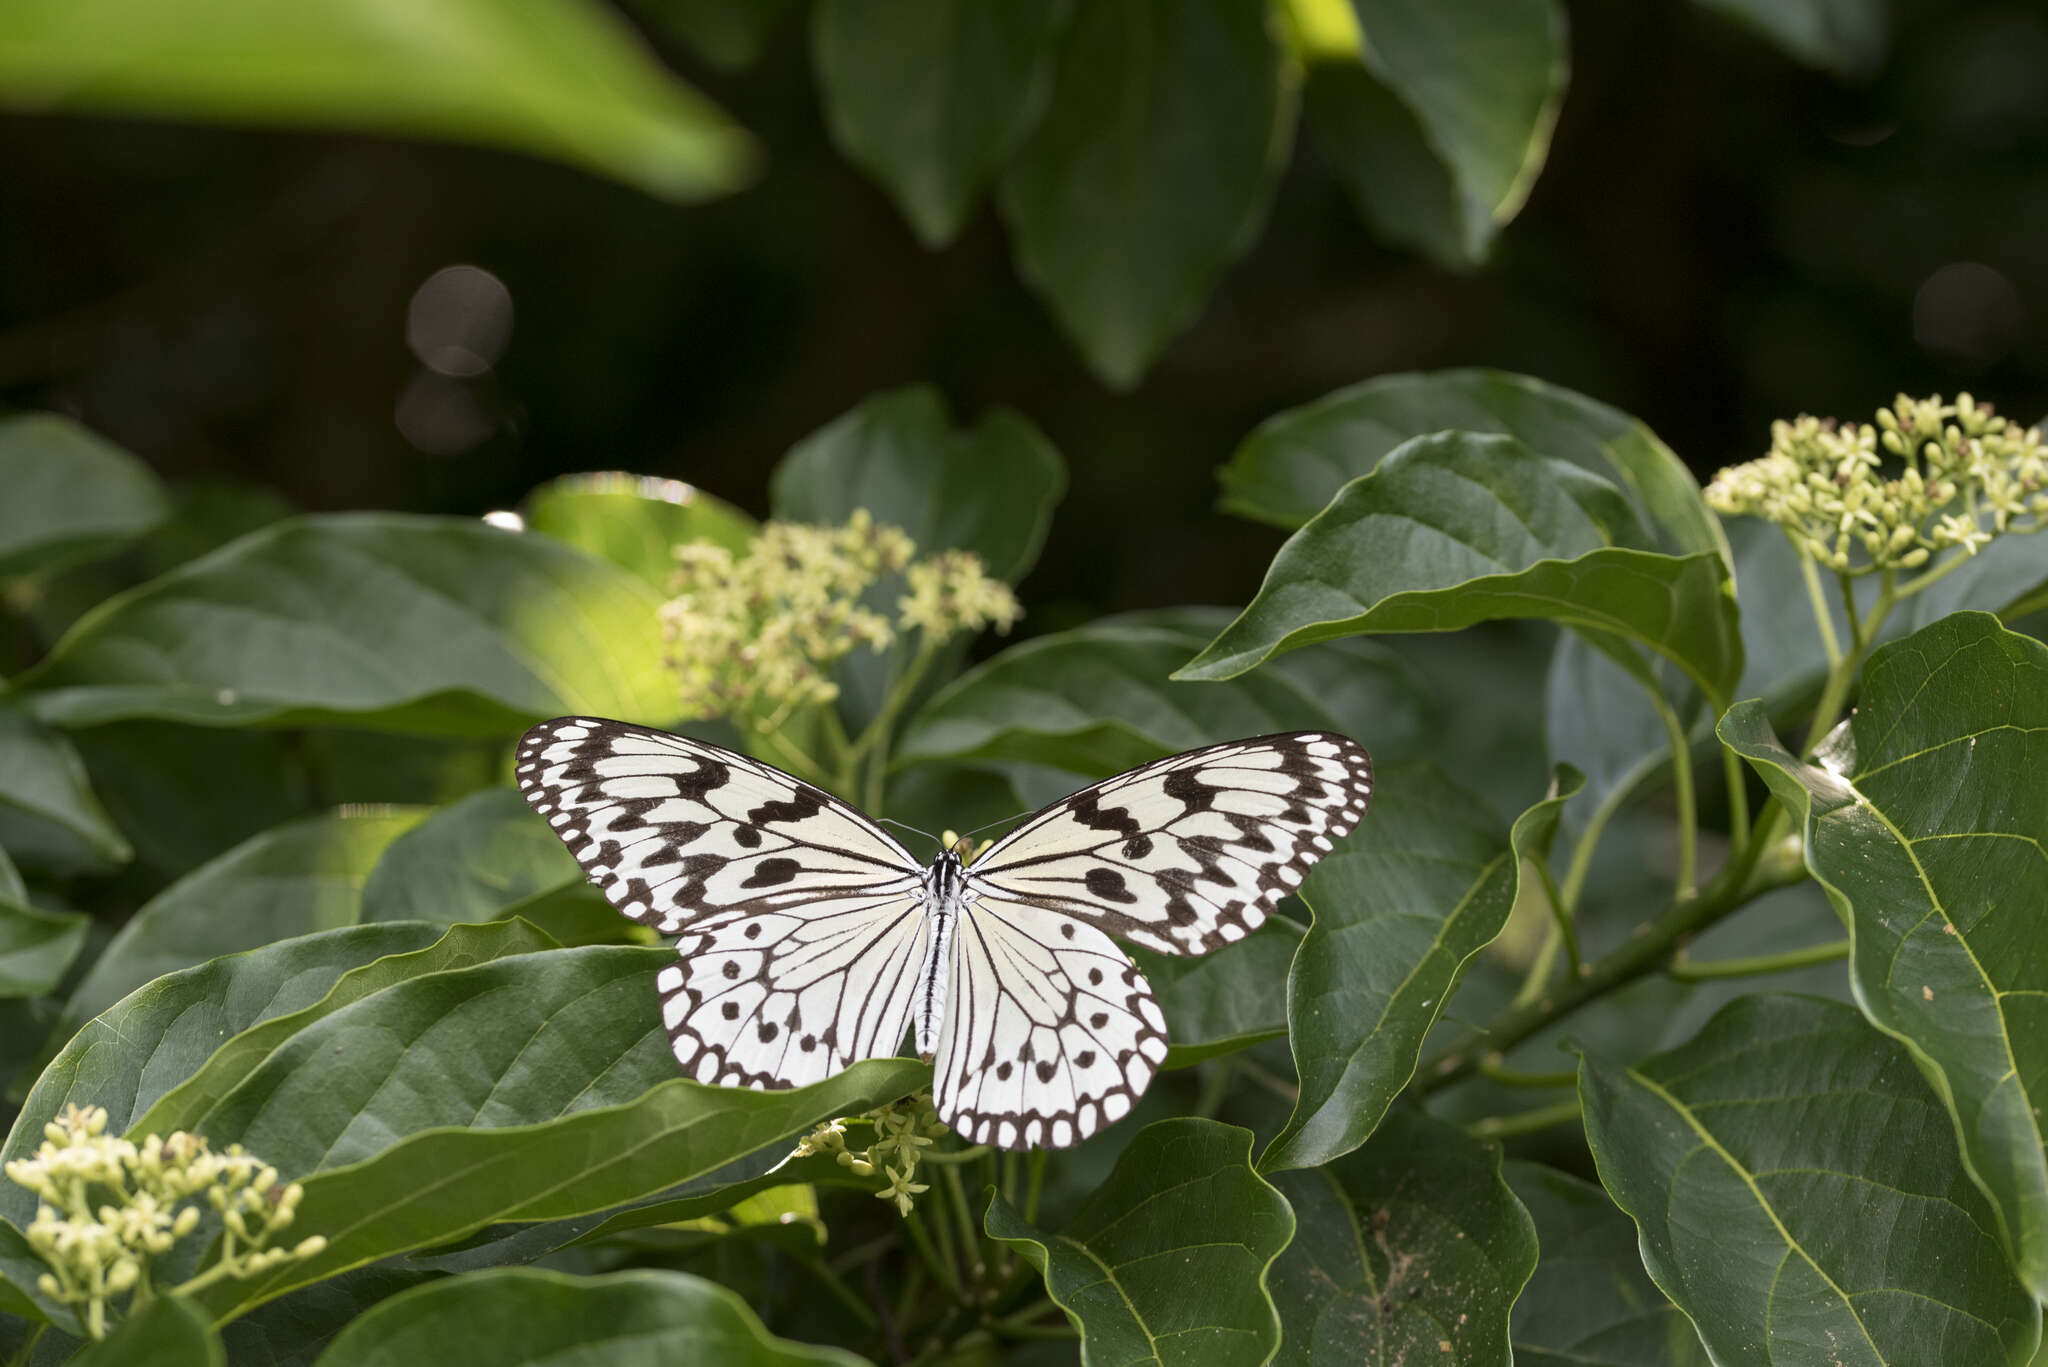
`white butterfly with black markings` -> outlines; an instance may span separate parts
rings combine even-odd
[[[1160,759],[1071,795],[1028,817],[969,864],[950,848],[926,867],[864,814],[773,766],[703,742],[616,721],[563,717],[532,728],[517,750],[518,786],[620,912],[677,939],[680,962],[657,975],[663,1018],[680,1065],[700,1082],[768,1089],[812,1084],[859,1059],[896,1054],[913,1028],[918,1055],[935,1060],[934,1103],[943,1121],[968,1139],[1009,1149],[1070,1146],[1129,1112],[1167,1054],[1166,1023],[1145,979],[1111,937],[1166,954],[1199,955],[1245,937],[1364,814],[1373,786],[1366,750],[1341,735],[1305,731],[1231,742]]]

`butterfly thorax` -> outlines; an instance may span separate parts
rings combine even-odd
[[[919,1057],[929,1061],[936,1051],[940,1024],[944,1017],[952,937],[960,915],[976,897],[959,854],[948,848],[928,867],[923,876],[924,950],[917,990],[915,1023],[916,1041]]]

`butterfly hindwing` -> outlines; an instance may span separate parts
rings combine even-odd
[[[1248,935],[1362,817],[1372,792],[1372,769],[1366,751],[1348,738],[1328,733],[1299,731],[1197,749],[1147,764],[1051,804],[995,844],[969,868],[971,881],[984,891],[1056,910],[1151,950],[1178,955],[1203,954]]]

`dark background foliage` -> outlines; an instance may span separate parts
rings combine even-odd
[[[791,15],[752,71],[725,75],[651,28],[661,53],[760,137],[767,160],[750,190],[683,208],[573,170],[511,154],[365,137],[204,129],[106,119],[0,117],[0,403],[69,411],[170,474],[259,481],[303,508],[383,507],[470,513],[507,504],[548,475],[610,466],[685,478],[760,512],[771,465],[792,442],[880,388],[935,379],[964,416],[1006,402],[1039,422],[1070,461],[1074,487],[1025,596],[1034,632],[1131,606],[1247,599],[1280,534],[1215,513],[1212,471],[1262,418],[1350,381],[1406,369],[1482,364],[1543,376],[1638,414],[1701,472],[1762,450],[1769,420],[1804,410],[1860,417],[1896,392],[1973,390],[2029,421],[2048,407],[2048,17],[2027,3],[1901,4],[1886,64],[1862,86],[1806,69],[1700,6],[1583,0],[1571,6],[1572,80],[1550,160],[1490,269],[1463,278],[1373,241],[1304,132],[1263,234],[1134,394],[1106,392],[1015,275],[995,213],[984,204],[959,242],[929,255],[877,187],[834,152],[821,125],[802,22]],[[458,262],[485,268],[509,291],[515,324],[496,366],[468,379],[436,374],[407,349],[407,304],[432,272]]]

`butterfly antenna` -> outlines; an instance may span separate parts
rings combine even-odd
[[[890,818],[875,818],[878,825],[895,826],[938,844],[938,837],[922,829],[901,821]]]

